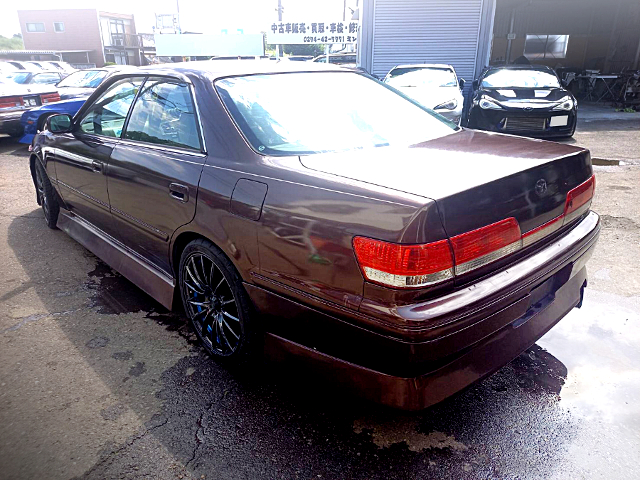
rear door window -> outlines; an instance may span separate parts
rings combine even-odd
[[[164,78],[149,78],[145,83],[134,106],[124,135],[126,139],[173,147],[201,150],[201,144],[197,126],[197,120],[193,101],[188,85],[177,80],[171,80]]]
[[[85,133],[113,137],[120,137],[122,132],[129,109],[143,81],[143,77],[135,77],[121,80],[109,87],[91,106],[80,121],[79,126],[80,130]]]

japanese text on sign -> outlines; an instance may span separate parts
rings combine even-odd
[[[338,22],[297,22],[293,23],[285,22],[277,22],[272,24],[267,35],[267,41],[271,44],[313,44],[336,43],[357,43],[358,22],[354,21],[344,22],[340,21]]]

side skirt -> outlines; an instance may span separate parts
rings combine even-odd
[[[171,310],[174,296],[175,284],[174,279],[129,251],[121,244],[88,222],[68,211],[62,209],[56,225],[71,237],[156,300],[166,308]]]

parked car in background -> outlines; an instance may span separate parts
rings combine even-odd
[[[20,122],[23,128],[23,135],[19,143],[31,144],[34,137],[39,131],[43,130],[46,121],[51,115],[58,114],[66,114],[74,116],[85,102],[87,96],[81,96],[69,99],[47,104],[30,109],[22,114]]]
[[[70,63],[59,61],[43,61],[41,63],[47,66],[51,70],[57,70],[61,72],[65,77],[70,74],[78,70],[69,64]]]
[[[416,64],[414,65],[399,65],[391,69],[384,79],[383,82],[395,88],[422,105],[442,115],[454,123],[459,123],[463,112],[464,98],[461,91],[464,86],[464,79],[458,79],[455,70],[451,65],[433,64]]]
[[[24,85],[15,83],[3,77],[0,81],[0,133],[6,134],[16,137],[21,136],[23,132],[23,128],[20,122],[22,114],[29,109],[39,106],[59,101],[60,97],[54,86],[44,84]]]
[[[71,74],[65,78],[56,85],[60,94],[62,100],[80,97],[87,97],[110,75],[127,67],[119,66],[116,67],[108,67],[92,69],[79,70]]]
[[[352,67],[356,67],[357,63],[357,57],[356,53],[341,53],[339,54],[329,54],[329,63],[344,66]],[[313,58],[313,62],[327,63],[327,56],[328,55],[324,54]]]
[[[52,104],[48,104],[33,108],[22,115],[21,122],[23,129],[23,136],[19,142],[30,144],[37,132],[42,130],[47,118],[54,114],[67,114],[73,116],[78,111],[85,101],[107,77],[122,70],[123,66],[107,67],[100,69],[79,70],[73,73],[56,85],[61,101]]]
[[[29,161],[39,203],[49,228],[59,227],[169,309],[178,297],[205,350],[221,361],[240,363],[261,350],[309,369],[312,378],[330,377],[339,395],[348,390],[396,407],[418,410],[439,401],[497,370],[524,351],[581,302],[587,279],[585,267],[601,231],[598,214],[589,211],[595,186],[589,151],[579,147],[462,129],[367,75],[337,66],[263,61],[205,61],[139,68],[109,77],[75,115],[52,115],[35,141]],[[304,103],[282,101],[303,85],[306,91],[331,93],[305,96]],[[301,121],[301,108],[310,115]]]
[[[560,81],[554,70],[546,66],[526,65],[510,65],[506,66],[489,67],[474,81],[468,115],[468,127],[478,129],[536,137],[569,137],[574,134],[577,122],[577,101],[572,94],[561,86]]]
[[[5,75],[5,78],[16,83],[25,85],[28,84],[58,84],[64,77],[64,75],[58,71],[48,70],[50,71],[40,70],[21,70],[12,72]]]

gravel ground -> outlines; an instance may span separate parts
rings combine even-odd
[[[45,226],[28,173],[27,150],[6,138],[0,138],[0,367],[0,479],[61,478],[361,478],[365,479],[458,478],[601,478],[634,479],[640,477],[640,327],[640,166],[596,167],[597,193],[593,208],[602,215],[603,231],[590,265],[590,280],[582,309],[573,311],[537,344],[490,378],[426,411],[408,414],[346,398],[326,384],[291,382],[293,371],[282,371],[266,363],[249,370],[227,370],[205,355],[182,318],[164,309],[60,231],[51,231]],[[620,130],[597,124],[595,129],[581,124],[576,139],[593,138],[595,151],[614,141]]]

